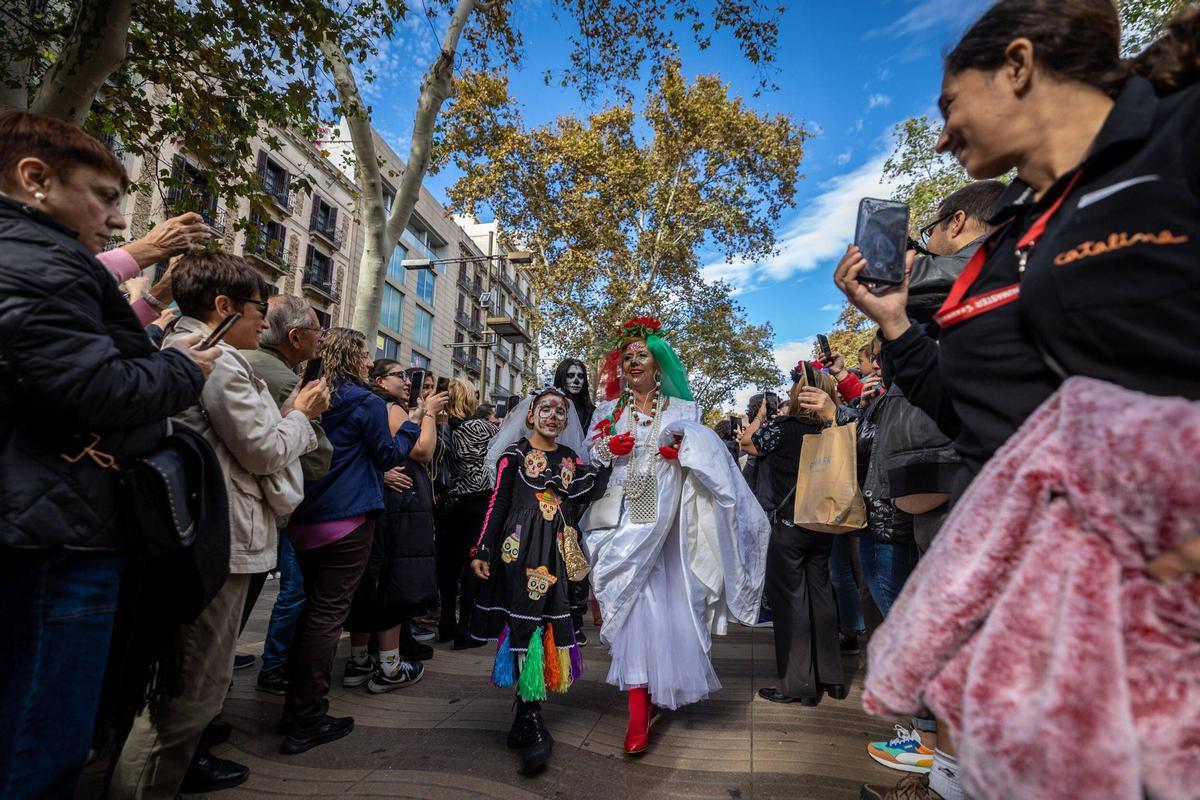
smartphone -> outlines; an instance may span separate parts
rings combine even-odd
[[[730,432],[731,436],[736,434],[741,424],[741,417],[736,414],[731,414],[729,418],[730,426]]]
[[[887,200],[865,198],[860,201],[854,241],[867,261],[867,266],[858,276],[859,282],[891,286],[903,284],[905,275],[905,252],[908,240],[909,211],[906,204]]]
[[[410,374],[410,391],[408,401],[408,408],[416,408],[421,394],[426,374],[426,370],[413,370]]]
[[[447,393],[450,379],[447,377],[439,377],[436,383],[435,394]]]
[[[828,337],[823,334],[817,334],[816,337],[817,342],[821,355],[822,361],[827,363],[832,360],[832,353]]]
[[[301,387],[320,378],[323,365],[323,357],[317,356],[310,359],[306,364],[304,372],[301,381]]]
[[[197,350],[206,350],[211,348],[221,341],[231,328],[235,324],[239,321],[242,316],[240,312],[236,312],[224,319],[212,333],[198,345]]]

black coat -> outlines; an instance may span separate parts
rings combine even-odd
[[[365,572],[354,597],[346,628],[355,633],[374,632],[387,629],[430,610],[437,599],[437,579],[435,557],[433,486],[426,466],[410,459],[403,465],[414,484],[407,491],[384,490],[385,510],[377,519],[372,549]]]
[[[156,351],[108,271],[76,239],[73,232],[50,217],[0,195],[0,545],[19,547],[67,547],[81,549],[123,549],[124,533],[118,519],[117,476],[86,455],[71,463],[61,455],[77,456],[98,435],[94,449],[121,459],[151,451],[166,433],[168,417],[198,402],[204,375],[183,351]]]

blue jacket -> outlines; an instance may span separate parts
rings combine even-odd
[[[309,524],[350,518],[384,510],[382,473],[405,462],[420,433],[420,427],[410,422],[405,422],[393,438],[390,434],[386,402],[359,383],[343,382],[334,393],[330,407],[322,416],[321,421],[333,449],[329,472],[319,480],[305,483],[305,498],[291,516],[290,524]]]

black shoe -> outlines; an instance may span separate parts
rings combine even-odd
[[[545,725],[540,713],[540,703],[518,700],[518,707],[514,724],[509,736],[508,747],[520,750],[521,764],[520,774],[529,776],[541,769],[549,760],[553,747],[553,739]]]
[[[233,670],[239,670],[252,667],[256,660],[256,656],[247,654],[245,655],[235,655],[233,665]]]
[[[468,636],[456,636],[454,640],[453,650],[464,650],[484,646],[487,642],[474,639]]]
[[[456,639],[456,621],[443,619],[438,625],[437,632],[437,642],[442,643]]]
[[[784,704],[799,702],[802,706],[811,707],[816,707],[819,703],[820,697],[807,697],[805,696],[795,697],[784,694],[774,687],[763,688],[758,691],[759,696],[769,701]]]
[[[584,631],[580,628],[574,632],[575,642],[578,647],[582,648],[587,646],[588,640]]]
[[[369,681],[375,672],[376,665],[374,661],[369,658],[365,664],[360,664],[352,657],[346,660],[342,682],[343,687],[352,688],[363,685]]]
[[[245,782],[249,774],[249,768],[238,763],[213,756],[206,748],[202,747],[197,750],[180,786],[179,793],[190,794],[202,794],[232,788]]]
[[[402,658],[407,661],[424,661],[432,659],[434,655],[434,651],[432,647],[416,641],[407,643],[401,642],[399,650]]]
[[[285,695],[289,683],[286,672],[286,668],[281,666],[274,668],[261,670],[258,676],[256,684],[257,689],[265,692],[277,695]]]
[[[335,717],[324,715],[307,723],[293,722],[289,733],[281,744],[280,753],[287,755],[293,755],[305,752],[313,747],[342,738],[353,731],[354,721],[352,717]]]
[[[829,698],[837,700],[843,700],[847,698],[849,692],[845,684],[825,684],[821,683],[819,686]]]
[[[215,747],[227,741],[231,737],[232,728],[230,723],[217,717],[213,719],[205,729],[202,735],[199,748],[204,749]]]
[[[855,655],[861,652],[860,636],[848,636],[839,633],[839,644],[842,655]]]
[[[378,694],[409,686],[419,681],[423,675],[424,669],[423,665],[419,662],[401,661],[396,672],[391,675],[386,674],[381,668],[377,669],[368,682],[367,687],[370,692]]]

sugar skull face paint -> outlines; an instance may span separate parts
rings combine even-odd
[[[621,363],[624,376],[628,384],[637,392],[645,392],[653,388],[658,368],[657,363],[644,340],[634,340],[627,345],[622,352]]]
[[[583,366],[575,364],[571,364],[567,370],[564,383],[564,388],[567,393],[572,396],[576,396],[583,392],[586,384],[586,373]]]
[[[537,400],[530,414],[532,426],[538,433],[547,438],[554,439],[565,429],[568,419],[568,400],[558,395],[552,394],[546,394]]]

